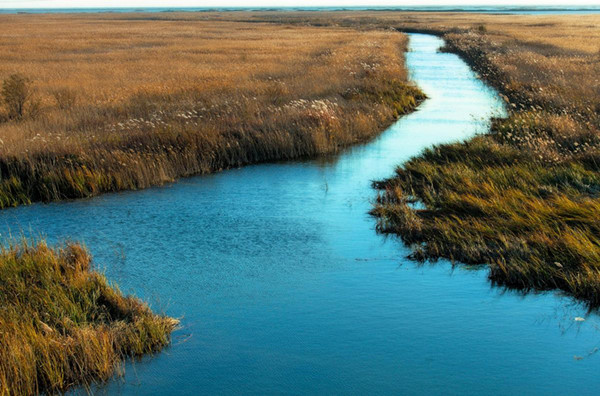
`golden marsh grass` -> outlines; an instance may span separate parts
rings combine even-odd
[[[98,14],[94,15],[1,15],[0,50],[3,54],[0,75],[4,80],[15,72],[31,80],[37,115],[0,123],[0,208],[37,201],[84,197],[107,191],[142,188],[172,180],[179,177],[264,161],[297,158],[338,151],[342,147],[373,137],[395,118],[413,109],[423,97],[416,88],[407,83],[403,60],[406,38],[398,33],[387,31],[360,32],[353,29],[300,27],[226,21],[204,21],[198,16],[191,20],[171,16],[166,21],[152,15],[130,14],[113,16]]]

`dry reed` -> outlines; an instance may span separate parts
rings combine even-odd
[[[113,16],[99,15],[1,15],[0,50],[3,54],[0,78],[18,73],[31,80],[40,109],[37,116],[0,123],[0,208],[38,201],[85,197],[108,191],[144,188],[180,177],[265,161],[297,158],[335,152],[345,146],[370,139],[398,116],[412,110],[424,96],[407,81],[403,61],[406,38],[399,34],[387,31],[361,32],[342,28],[280,27],[267,24],[174,19],[155,20],[154,16],[131,14]]]

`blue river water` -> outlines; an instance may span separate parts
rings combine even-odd
[[[491,115],[503,115],[503,105],[494,91],[484,85],[457,55],[437,52],[442,40],[430,35],[411,34],[407,62],[412,78],[429,96],[416,112],[402,118],[373,141],[332,157],[310,161],[263,164],[197,177],[149,190],[104,195],[91,199],[14,208],[0,212],[0,233],[44,234],[51,242],[72,239],[84,241],[94,256],[95,264],[123,289],[149,301],[155,309],[182,319],[182,328],[174,333],[173,345],[160,354],[126,366],[126,375],[96,390],[98,394],[146,395],[243,394],[596,394],[599,388],[600,356],[594,353],[600,344],[599,317],[559,293],[521,294],[491,287],[484,270],[442,262],[420,266],[404,258],[410,252],[396,239],[375,234],[375,222],[367,213],[375,196],[369,182],[392,174],[394,167],[432,144],[460,140],[486,130]]]

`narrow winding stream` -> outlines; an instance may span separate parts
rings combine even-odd
[[[431,35],[411,34],[407,60],[412,78],[430,97],[416,112],[399,120],[377,139],[331,159],[250,166],[213,175],[191,178],[163,187],[101,196],[93,199],[16,208],[0,212],[0,233],[19,233],[20,228],[45,235],[51,242],[70,238],[85,241],[98,266],[125,291],[135,293],[175,317],[182,317],[183,329],[175,333],[173,346],[159,355],[128,366],[125,378],[108,384],[97,393],[133,395],[198,394],[442,394],[519,394],[525,389],[542,394],[594,394],[600,384],[600,356],[592,353],[600,343],[600,319],[569,299],[554,293],[523,296],[491,287],[484,271],[459,266],[453,270],[448,262],[419,266],[405,258],[409,251],[397,240],[375,234],[375,221],[366,214],[375,195],[369,181],[391,175],[394,167],[432,144],[460,140],[486,130],[490,116],[505,111],[495,92],[484,85],[458,56],[436,52],[442,41]],[[580,315],[586,321],[573,321]]]

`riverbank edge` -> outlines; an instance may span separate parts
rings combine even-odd
[[[91,257],[85,248],[73,242],[50,248],[44,241],[31,241],[24,239],[1,247],[0,252],[0,343],[0,395],[60,394],[74,387],[82,386],[88,389],[93,384],[102,383],[124,372],[124,361],[157,352],[170,344],[170,333],[178,327],[178,320],[152,312],[148,305],[135,297],[123,295],[115,284],[109,284],[103,275],[91,269]]]
[[[538,103],[517,90],[507,89],[509,77],[496,67],[484,49],[475,46],[463,48],[448,37],[453,34],[471,34],[485,36],[485,30],[451,28],[447,29],[400,27],[394,26],[399,32],[435,35],[445,41],[440,51],[456,54],[476,72],[478,77],[496,90],[507,103],[507,119],[492,118],[489,132],[460,143],[437,145],[410,159],[396,169],[396,176],[372,182],[379,193],[370,214],[376,218],[378,232],[396,235],[413,250],[409,257],[419,262],[447,259],[454,264],[485,265],[489,270],[488,277],[493,285],[524,292],[558,290],[584,303],[591,309],[600,308],[600,272],[592,265],[586,265],[585,260],[594,257],[593,251],[587,254],[582,250],[595,246],[593,235],[599,232],[592,226],[584,230],[588,235],[579,246],[572,247],[543,241],[535,241],[529,247],[526,242],[512,243],[510,233],[494,228],[492,221],[489,228],[465,238],[469,234],[456,231],[479,215],[474,204],[469,214],[469,206],[451,208],[443,216],[438,215],[448,208],[432,197],[437,189],[452,188],[452,183],[444,184],[444,180],[458,179],[456,170],[449,167],[470,156],[475,160],[468,164],[485,180],[486,174],[479,169],[495,167],[514,167],[516,173],[526,168],[530,174],[553,168],[540,163],[531,153],[501,144],[494,138],[499,134],[510,133],[512,125],[507,121],[521,110],[542,105],[545,111],[549,106],[542,102]],[[562,167],[558,166],[556,173],[573,171],[571,162]],[[546,199],[546,192],[541,187],[538,199]],[[435,180],[430,177],[433,173],[444,174]],[[536,202],[526,202],[522,207],[535,206]],[[592,224],[594,218],[581,221]],[[537,164],[528,168],[527,162]],[[500,193],[499,200],[506,199]],[[525,202],[528,196],[520,196]],[[444,167],[451,169],[445,174]],[[428,170],[431,161],[435,164]],[[458,196],[462,192],[452,191]],[[571,258],[577,265],[570,263]]]
[[[306,130],[305,137],[300,134],[287,134],[296,138],[282,149],[274,141],[269,148],[269,142],[259,136],[252,137],[251,141],[232,141],[217,145],[207,152],[205,146],[212,146],[210,142],[204,144],[191,135],[178,137],[175,141],[161,142],[155,149],[161,155],[161,163],[156,165],[169,171],[155,172],[151,174],[137,175],[136,170],[121,166],[115,168],[98,166],[97,162],[83,157],[59,156],[51,152],[40,154],[40,159],[22,160],[15,158],[0,159],[0,210],[7,208],[35,203],[87,198],[106,193],[133,190],[139,190],[174,182],[178,179],[212,173],[248,165],[280,161],[309,159],[324,155],[336,154],[351,146],[366,143],[380,134],[402,116],[413,112],[427,98],[420,89],[409,81],[395,79],[381,82],[381,89],[360,93],[359,98],[342,96],[345,101],[362,100],[375,106],[384,106],[388,115],[385,120],[372,120],[371,132],[355,136],[336,130],[329,131],[326,127],[316,134]],[[145,157],[139,156],[134,162],[143,161]],[[162,150],[176,146],[177,150]],[[261,145],[260,152],[256,151],[256,145]],[[325,146],[317,140],[326,142]]]

